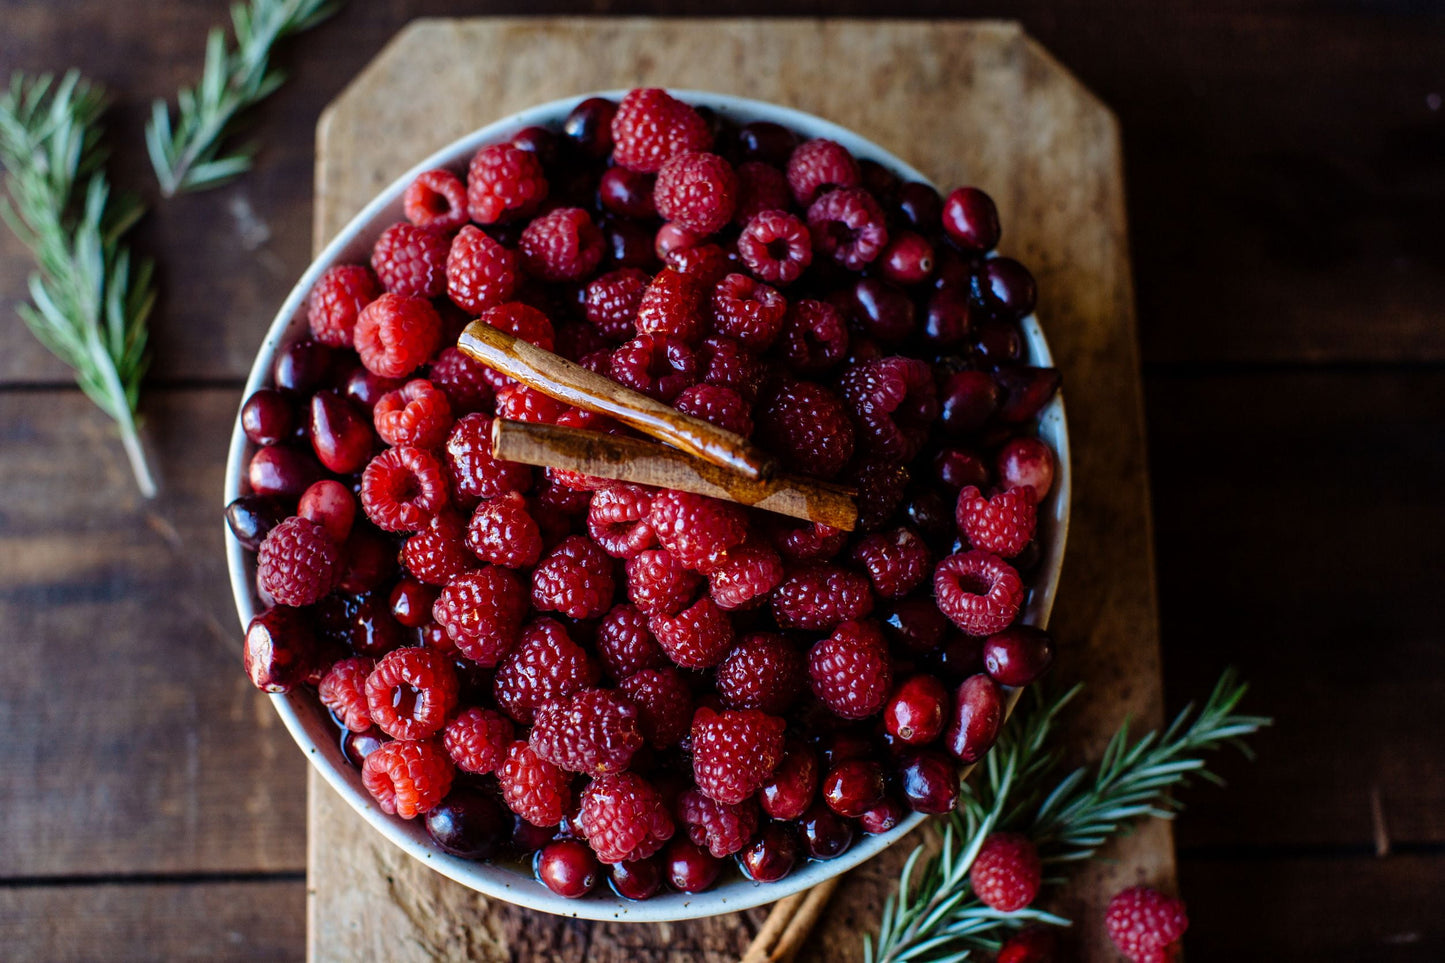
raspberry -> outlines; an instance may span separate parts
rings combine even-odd
[[[306,304],[308,324],[315,340],[330,347],[351,347],[354,342],[354,329],[360,312],[381,294],[381,286],[370,269],[361,265],[347,264],[333,266],[323,273],[309,293]]]
[[[446,396],[425,379],[415,379],[408,382],[400,389],[386,393],[379,398],[373,410],[373,417],[377,433],[388,445],[429,449],[439,447],[446,439],[452,426],[451,408]]]
[[[434,740],[420,741],[397,741],[384,743],[366,756],[362,768],[362,782],[384,813],[410,819],[427,812],[441,802],[449,791],[454,777],[454,766],[444,750]]]
[[[369,519],[380,528],[394,532],[414,532],[422,528],[448,502],[447,487],[440,465],[431,453],[423,449],[411,447],[399,447],[386,450],[372,459],[363,471],[361,486],[361,503]]]
[[[934,592],[939,609],[967,635],[988,636],[1001,631],[1014,621],[1027,591],[1016,571],[998,556],[979,550],[949,556],[938,565],[934,574]]]
[[[770,633],[756,633],[742,638],[727,655],[717,669],[715,684],[725,706],[732,709],[756,709],[775,715],[782,715],[794,704],[803,691],[806,674],[805,656],[783,636]]]
[[[1020,910],[1029,905],[1037,895],[1042,881],[1042,866],[1036,847],[1027,837],[1017,833],[994,832],[985,839],[970,870],[970,882],[975,893],[985,905],[999,912],[1010,913]]]
[[[711,569],[708,575],[710,595],[721,608],[729,610],[758,608],[784,578],[783,564],[777,553],[760,541],[748,541],[729,550]]]
[[[652,785],[633,772],[595,777],[582,792],[578,820],[585,837],[601,862],[612,864],[647,859],[654,855],[674,833],[674,824],[661,795]]]
[[[891,460],[879,458],[866,458],[853,466],[846,475],[845,481],[857,490],[858,526],[859,531],[870,532],[879,530],[896,514],[903,502],[910,479],[910,473],[904,465]]]
[[[476,559],[466,551],[463,541],[465,526],[460,516],[453,511],[445,509],[436,515],[419,531],[405,542],[401,554],[402,562],[413,576],[430,585],[443,586],[476,567]]]
[[[515,293],[520,278],[516,255],[475,226],[468,224],[452,240],[445,267],[447,294],[459,307],[476,314],[508,301]]]
[[[810,299],[804,299],[790,303],[778,344],[784,361],[798,374],[815,375],[830,369],[846,356],[849,344],[846,322],[838,309],[828,303]]]
[[[678,811],[681,822],[687,826],[689,837],[695,845],[706,847],[714,857],[723,858],[743,849],[757,830],[759,819],[757,802],[750,798],[731,805],[720,803],[696,790],[688,790],[678,798]]]
[[[731,389],[750,405],[756,402],[767,372],[764,364],[734,340],[720,337],[710,337],[703,342],[699,348],[700,367],[699,372],[703,383]]]
[[[620,558],[630,558],[642,551],[655,546],[657,542],[649,517],[654,491],[643,486],[628,484],[613,484],[597,493],[590,504],[587,521],[588,533],[608,554]]]
[[[793,570],[773,593],[772,608],[775,620],[780,627],[787,629],[830,630],[841,623],[862,618],[873,610],[873,598],[867,578],[860,573],[827,563],[811,563]]]
[[[840,390],[853,415],[863,447],[874,454],[906,463],[917,455],[927,439],[929,430],[940,414],[931,368],[926,361],[901,357],[888,357],[852,366],[840,378]]]
[[[398,295],[428,298],[436,297],[445,291],[448,243],[444,234],[404,222],[395,224],[383,231],[372,248],[371,265],[384,289]]]
[[[586,516],[594,493],[590,490],[577,489],[563,482],[560,473],[553,469],[546,469],[542,483],[532,497],[533,515],[545,532],[558,532],[555,538],[549,537],[547,541],[557,541],[564,534],[570,531],[573,518]]]
[[[561,415],[569,409],[567,405],[529,386],[518,384],[511,384],[498,391],[496,402],[496,416],[503,419],[536,424],[554,424]]]
[[[649,626],[662,649],[678,665],[689,668],[707,668],[718,664],[733,642],[732,621],[710,597],[705,596],[674,616],[653,615],[649,620]]]
[[[646,550],[628,560],[626,567],[629,600],[648,616],[671,616],[688,606],[696,597],[703,580],[699,575],[686,567],[667,550]]]
[[[758,797],[764,812],[775,819],[788,820],[800,818],[812,803],[819,787],[819,767],[816,752],[792,738],[785,743],[785,750],[781,761],[759,791]]]
[[[746,513],[739,505],[700,495],[672,490],[658,492],[653,501],[650,519],[659,541],[682,564],[705,574],[729,549],[745,541],[748,531]]]
[[[696,384],[685,388],[672,403],[678,410],[704,420],[746,438],[752,433],[753,427],[748,405],[738,393],[729,388],[708,384]]]
[[[834,714],[846,719],[863,719],[876,713],[884,706],[891,688],[891,667],[884,638],[874,622],[844,622],[829,637],[814,644],[808,653],[808,674],[813,692]]]
[[[1037,499],[1032,486],[1021,486],[997,493],[991,498],[985,498],[976,486],[969,485],[960,491],[956,509],[956,518],[960,531],[966,536],[973,547],[1007,558],[1018,556],[1034,537],[1037,521]]]
[[[352,732],[364,732],[371,728],[372,722],[366,699],[366,679],[375,665],[375,660],[368,657],[354,657],[341,660],[332,665],[318,684],[318,697],[343,727]]]
[[[549,618],[542,618],[528,624],[517,644],[498,670],[493,680],[493,693],[499,708],[515,720],[525,723],[532,721],[534,709],[548,701],[565,698],[585,687],[595,685],[599,677],[598,669],[584,650],[573,641],[561,623]]]
[[[746,225],[759,214],[765,211],[785,211],[792,203],[791,194],[786,177],[778,168],[761,161],[747,161],[735,168],[738,181],[737,201],[734,214],[734,223],[741,227]]]
[[[784,720],[756,710],[724,711],[719,713],[702,707],[695,714],[691,728],[694,776],[699,791],[713,800],[726,804],[737,804],[752,796],[767,780],[782,758]]]
[[[711,288],[704,277],[664,267],[653,279],[643,294],[636,317],[636,328],[641,333],[671,337],[689,345],[696,344],[707,331],[707,303]]]
[[[657,211],[663,218],[699,235],[710,235],[724,228],[733,217],[738,187],[737,178],[730,164],[715,154],[700,152],[687,152],[674,155],[663,165],[658,174],[653,195]]]
[[[429,738],[440,731],[457,703],[459,687],[458,678],[448,658],[435,650],[424,647],[407,647],[392,651],[378,662],[366,681],[366,692],[369,712],[373,721],[382,731],[398,740],[417,740]]]
[[[666,267],[680,273],[694,277],[709,290],[733,269],[733,260],[728,253],[716,244],[696,244],[691,246],[673,249],[667,252],[663,260]]]
[[[860,189],[840,189],[824,194],[812,203],[807,212],[807,220],[815,254],[832,258],[850,270],[860,271],[877,257],[887,243],[888,235],[883,212],[871,195]]]
[[[493,397],[493,390],[485,374],[488,370],[452,346],[443,349],[432,363],[430,370],[430,381],[447,396],[453,413],[459,415],[489,411]]]
[[[846,531],[820,523],[805,523],[795,527],[776,526],[772,532],[772,542],[783,558],[793,562],[816,561],[826,561],[836,556],[845,545],[848,535]]]
[[[806,224],[795,216],[780,210],[763,210],[755,215],[745,226],[737,241],[738,253],[751,272],[760,279],[773,283],[786,284],[796,280],[812,262],[812,239]]]
[[[1000,948],[994,963],[1053,963],[1058,957],[1058,942],[1051,930],[1042,926],[1030,926],[1008,938]]]
[[[612,562],[600,546],[585,536],[573,535],[564,539],[532,572],[532,603],[539,611],[556,610],[573,619],[587,619],[598,618],[610,609],[615,592]]]
[[[333,590],[342,572],[340,550],[326,533],[324,526],[307,518],[292,516],[273,527],[261,544],[257,558],[257,577],[261,589],[282,605],[297,607],[311,605]]]
[[[502,763],[515,734],[512,721],[495,710],[469,706],[457,714],[444,728],[443,737],[444,747],[458,768],[468,773],[483,774],[495,771]]]
[[[671,402],[683,390],[697,381],[697,361],[692,351],[681,341],[674,338],[642,334],[618,348],[611,356],[610,375],[618,383],[664,402]]]
[[[491,431],[492,419],[482,414],[470,414],[457,421],[446,444],[446,460],[453,490],[463,499],[491,498],[513,491],[525,491],[531,486],[532,474],[528,466],[494,458],[491,453]]]
[[[585,210],[573,206],[554,210],[531,221],[523,231],[519,243],[523,266],[533,277],[552,282],[579,281],[591,274],[601,261],[605,248],[604,238]]]
[[[407,188],[403,197],[404,212],[409,222],[419,227],[445,233],[461,228],[468,219],[466,187],[457,176],[448,170],[438,169],[422,172]]]
[[[605,666],[613,677],[619,679],[625,678],[643,669],[654,668],[665,664],[666,658],[647,624],[647,618],[635,605],[619,604],[606,614],[598,628],[595,644]]]
[[[819,195],[832,188],[852,188],[858,186],[862,180],[859,166],[848,150],[835,142],[824,139],[814,139],[806,142],[795,148],[788,160],[786,178],[793,197],[800,206],[810,205]]]
[[[554,765],[540,758],[525,742],[516,741],[508,748],[505,760],[497,771],[504,802],[515,813],[534,826],[553,827],[562,820],[570,806],[572,796],[569,775]]]
[[[854,547],[852,558],[867,571],[876,593],[885,598],[902,598],[927,580],[930,570],[930,554],[926,544],[918,534],[909,528],[901,527],[892,532],[874,534],[866,537]]]
[[[781,330],[787,311],[787,302],[776,290],[743,274],[728,274],[714,288],[711,304],[714,327],[717,333],[737,340],[750,350],[760,353],[766,350],[776,338]]]
[[[388,292],[381,295],[360,311],[353,333],[354,345],[366,369],[376,375],[387,378],[404,378],[427,360],[438,347],[441,337],[442,321],[433,306],[423,298]]]
[[[1187,929],[1189,923],[1184,903],[1149,887],[1137,886],[1122,890],[1110,900],[1105,913],[1106,928],[1112,942],[1127,957],[1135,963],[1165,963],[1174,958],[1178,941]]]
[[[692,693],[679,670],[671,666],[638,671],[621,681],[621,689],[637,705],[639,712],[639,727],[648,744],[659,749],[677,745],[688,733],[693,711]]]
[[[510,568],[518,568],[536,565],[543,548],[543,541],[539,526],[527,509],[526,500],[518,493],[512,492],[484,502],[475,511],[468,525],[465,540],[466,547],[481,560]]]
[[[448,636],[462,654],[483,667],[495,666],[513,649],[527,611],[526,598],[522,584],[510,570],[494,565],[489,565],[459,577],[442,590],[433,606],[433,618],[444,627]]]
[[[529,742],[540,757],[566,770],[596,775],[619,772],[627,768],[633,755],[644,741],[638,723],[638,708],[627,697],[614,691],[601,689],[582,689],[568,699],[549,702],[536,709]]]
[[[548,185],[540,162],[534,153],[506,144],[483,147],[471,159],[468,172],[467,195],[468,212],[472,220],[484,225],[494,224],[510,216],[523,216],[536,209],[548,193]]]
[[[666,162],[677,154],[692,151],[706,151],[711,145],[711,132],[707,123],[692,107],[673,98],[662,89],[634,89],[621,100],[611,125],[614,146],[613,161],[633,171],[652,173],[660,171]]]
[[[602,275],[589,283],[585,290],[584,309],[588,320],[608,339],[614,342],[627,341],[635,336],[637,315],[644,294],[651,280],[648,274],[635,268],[621,268]]]
[[[792,470],[825,479],[835,478],[852,456],[854,447],[854,429],[843,404],[833,392],[819,384],[805,381],[791,381],[784,385],[762,408],[757,416],[757,436],[760,441]]]

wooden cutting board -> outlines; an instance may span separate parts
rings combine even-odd
[[[1041,291],[1038,311],[1064,377],[1073,450],[1075,502],[1063,578],[1052,620],[1061,652],[1054,679],[1089,683],[1066,732],[1070,751],[1092,759],[1125,716],[1146,727],[1162,720],[1162,697],[1141,391],[1126,230],[1120,136],[1112,113],[1015,24],[1000,22],[487,18],[419,21],[402,32],[326,110],[318,127],[315,228],[317,249],[378,191],[423,156],[496,118],[533,104],[589,90],[647,85],[716,90],[795,106],[852,128],[890,149],[942,185],[979,184],[996,198],[1005,228],[1002,249],[1033,268]],[[422,866],[385,842],[312,772],[309,789],[309,956],[313,961],[471,959],[488,960],[725,961],[738,959],[768,908],[684,924],[608,924],[562,919],[490,901]],[[1109,847],[1110,860],[1079,872],[1056,908],[1075,919],[1082,959],[1116,960],[1102,931],[1102,907],[1114,890],[1136,882],[1173,885],[1174,856],[1168,824],[1156,822]],[[857,959],[909,848],[904,843],[847,876],[803,958],[836,961]]]

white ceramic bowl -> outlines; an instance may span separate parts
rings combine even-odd
[[[779,883],[758,884],[732,873],[701,895],[664,892],[647,901],[633,902],[614,896],[605,885],[580,901],[560,898],[530,876],[508,866],[467,861],[447,854],[432,843],[420,819],[408,821],[381,813],[362,784],[359,772],[344,760],[325,709],[309,691],[271,696],[275,709],[302,750],[328,783],[385,838],[446,876],[493,898],[560,915],[601,920],[664,921],[705,917],[766,904],[845,872],[896,842],[925,818],[915,814],[886,835],[860,837],[848,851],[833,860],[807,862]],[[367,263],[372,241],[387,225],[402,219],[402,192],[420,171],[441,167],[461,170],[479,147],[506,140],[525,126],[558,126],[575,105],[590,95],[619,99],[626,91],[605,91],[546,103],[499,120],[455,142],[420,162],[369,203],[320,254],[292,289],[267,332],[247,382],[244,398],[267,384],[278,347],[306,334],[304,298],[319,276],[334,263]],[[1055,488],[1039,511],[1044,556],[1023,618],[1028,623],[1045,626],[1053,603],[1064,550],[1070,503],[1070,455],[1062,398],[1055,398],[1042,414],[1039,434],[1059,455]],[[681,99],[742,122],[769,121],[789,127],[806,138],[824,137],[837,141],[861,159],[873,159],[909,181],[927,178],[882,148],[841,127],[810,114],[762,102],[701,91],[673,91]],[[243,630],[258,609],[254,557],[227,531],[227,554],[234,597]],[[253,449],[242,431],[238,416],[231,442],[225,481],[225,503],[242,494],[246,466]],[[1022,322],[1030,363],[1050,367],[1052,359],[1037,320],[1031,315]]]

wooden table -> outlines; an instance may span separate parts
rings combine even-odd
[[[1166,679],[1172,707],[1200,694],[1225,663],[1237,663],[1256,684],[1254,705],[1279,717],[1254,765],[1222,758],[1231,789],[1195,788],[1178,831],[1181,884],[1194,920],[1189,943],[1194,959],[1435,960],[1445,955],[1445,740],[1438,723],[1445,682],[1439,622],[1445,469],[1445,246],[1438,227],[1445,210],[1445,23],[1422,6],[1394,5],[1383,14],[1312,0],[1167,5],[1118,0],[1103,4],[1026,4],[971,12],[1014,15],[1115,110],[1123,122],[1149,425]],[[167,266],[146,410],[167,493],[154,505],[140,502],[100,417],[14,320],[0,326],[0,715],[9,737],[0,778],[0,937],[11,959],[298,958],[304,949],[304,761],[235,669],[236,635],[222,567],[217,513],[223,443],[246,367],[275,305],[309,257],[312,132],[319,110],[411,15],[485,12],[472,4],[428,2],[402,9],[357,3],[283,57],[296,78],[255,117],[264,150],[254,173],[238,186],[165,204],[144,225],[139,241]],[[138,132],[149,100],[193,79],[217,5],[75,3],[65,8],[0,0],[0,71],[81,67],[116,90],[116,180],[151,192]],[[12,238],[0,233],[0,293],[7,304],[23,297],[24,263]],[[830,13],[939,14],[938,5],[848,4]],[[763,6],[711,5],[707,12],[759,13]]]

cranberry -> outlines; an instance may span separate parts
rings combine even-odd
[[[822,768],[825,772],[845,761],[865,758],[872,755],[875,747],[870,739],[860,732],[849,730],[842,730],[826,734],[819,742],[819,746]]]
[[[253,493],[264,496],[279,496],[291,500],[298,499],[305,490],[322,476],[322,468],[311,455],[287,446],[273,446],[259,449],[252,457],[248,467],[248,482]]]
[[[940,674],[949,681],[958,682],[979,671],[982,666],[982,653],[983,639],[954,631],[934,655]]]
[[[905,182],[899,186],[896,197],[896,208],[903,221],[924,234],[932,234],[941,227],[942,201],[937,191],[930,185],[922,182]]]
[[[532,854],[552,840],[555,833],[555,826],[536,826],[520,816],[515,816],[512,825],[510,850],[517,855]]]
[[[768,825],[738,856],[743,871],[748,878],[758,882],[774,882],[787,876],[793,869],[800,854],[800,848],[795,834],[788,824],[779,822]]]
[[[974,334],[974,342],[980,355],[993,364],[1004,364],[1017,363],[1023,359],[1024,351],[1022,335],[1017,325],[1011,322],[989,319],[980,324]]]
[[[914,811],[929,814],[941,814],[953,811],[961,788],[957,763],[949,756],[936,750],[923,750],[916,754],[902,769],[900,775],[900,784],[908,804]]]
[[[1036,283],[1032,275],[1022,264],[1010,258],[999,257],[989,259],[985,264],[980,284],[986,304],[1004,316],[1014,319],[1020,319],[1031,313],[1035,307],[1037,295]]]
[[[327,381],[333,360],[332,351],[325,346],[312,340],[301,340],[288,345],[277,353],[273,367],[273,381],[277,389],[287,392],[304,394],[312,391]]]
[[[1002,401],[998,411],[999,420],[1009,424],[1019,424],[1033,420],[1058,391],[1061,385],[1061,377],[1057,369],[1032,367],[1011,367],[1001,369],[994,375],[1002,395]]]
[[[895,798],[887,797],[858,817],[860,827],[866,834],[879,835],[890,831],[898,826],[907,814],[907,808]]]
[[[955,437],[965,436],[980,430],[999,408],[1002,398],[1000,386],[993,376],[982,371],[965,370],[949,375],[942,388],[940,420],[945,433]]]
[[[798,823],[805,847],[812,858],[823,860],[834,858],[847,850],[853,841],[854,831],[852,823],[819,801],[809,808]]]
[[[614,267],[631,267],[650,271],[655,268],[657,260],[654,248],[654,232],[637,222],[629,220],[610,220],[603,231],[610,263]]]
[[[994,248],[998,243],[1001,233],[997,208],[990,196],[977,188],[961,187],[951,192],[943,203],[942,212],[942,224],[949,237],[964,250],[977,253],[984,253]]]
[[[344,591],[355,593],[371,591],[387,580],[395,570],[397,552],[395,544],[368,523],[356,523],[342,550],[345,567],[338,587]]]
[[[356,513],[356,500],[348,488],[335,480],[323,479],[309,486],[299,500],[297,514],[321,524],[334,542],[338,545],[344,544],[352,527]]]
[[[612,149],[612,122],[617,110],[617,103],[603,98],[593,97],[582,101],[570,112],[563,125],[563,133],[568,138],[588,156],[597,159],[605,158]]]
[[[674,837],[666,848],[664,858],[668,880],[674,888],[682,892],[695,893],[704,891],[715,882],[722,869],[722,861],[684,838]]]
[[[1049,445],[1037,438],[1024,436],[1011,439],[999,451],[995,463],[1001,486],[1011,488],[1027,485],[1033,488],[1038,501],[1042,501],[1052,488],[1055,472],[1055,457]]]
[[[884,632],[893,642],[910,652],[925,653],[937,648],[948,625],[947,619],[939,610],[931,597],[914,597],[897,602],[883,620]]]
[[[601,175],[598,189],[599,199],[603,207],[616,214],[637,219],[649,219],[657,216],[653,198],[653,176],[618,166],[610,168]]]
[[[593,852],[585,843],[570,839],[551,842],[542,848],[535,857],[534,868],[537,879],[558,895],[571,899],[579,898],[591,891],[597,883],[600,870],[599,864]]]
[[[936,739],[942,733],[948,714],[948,693],[944,684],[934,676],[918,675],[908,680],[898,688],[885,707],[883,716],[886,731],[909,745],[923,745]]]
[[[379,657],[406,644],[409,639],[403,627],[391,614],[388,599],[381,595],[368,595],[362,599],[351,622],[348,638],[351,648],[356,654]]]
[[[278,444],[291,437],[295,428],[295,414],[290,401],[285,395],[275,389],[260,389],[251,395],[242,407],[241,420],[243,430],[249,440],[258,445],[266,446]]]
[[[252,551],[257,550],[265,537],[273,527],[286,517],[286,513],[278,500],[268,496],[252,494],[238,497],[226,507],[225,516],[229,529],[242,546]]]
[[[854,287],[853,296],[854,316],[862,326],[865,333],[885,343],[896,343],[905,340],[912,334],[915,327],[915,310],[913,302],[904,291],[895,285],[879,278],[868,277],[858,281]]]
[[[935,265],[933,247],[925,238],[913,231],[901,231],[894,235],[879,256],[880,269],[885,278],[899,284],[914,284],[926,280],[934,270]]]
[[[1028,685],[1047,671],[1053,660],[1053,644],[1049,633],[1033,626],[1014,625],[987,639],[983,648],[984,668],[988,675],[1000,684],[1015,687]]]
[[[439,593],[439,588],[428,585],[408,576],[400,579],[392,589],[389,596],[390,611],[394,619],[404,626],[412,628],[420,628],[431,622],[433,605]]]
[[[929,299],[924,315],[923,335],[929,342],[940,347],[949,347],[962,344],[970,333],[972,326],[972,307],[966,291],[952,286],[938,289]]]
[[[926,542],[935,549],[947,544],[956,534],[955,506],[934,490],[926,489],[917,492],[906,502],[903,509],[908,522],[922,534]]]
[[[434,841],[447,852],[465,859],[478,860],[488,859],[497,854],[508,839],[512,828],[510,814],[494,796],[466,787],[459,787],[452,790],[442,802],[425,814],[425,826]]]
[[[619,895],[630,900],[644,900],[654,896],[662,884],[662,870],[658,859],[651,858],[632,862],[619,862],[611,866],[609,880],[614,891]]]
[[[857,817],[881,801],[884,794],[884,781],[882,766],[874,760],[854,759],[837,765],[827,773],[822,784],[822,797],[828,806],[842,816]]]
[[[382,745],[384,741],[374,728],[365,732],[355,733],[344,729],[341,734],[340,746],[343,757],[353,766],[360,768],[369,754]]]
[[[370,412],[382,395],[401,388],[406,383],[405,379],[384,378],[369,371],[363,366],[358,365],[348,375],[341,386],[342,393],[346,399],[358,407]]]
[[[886,167],[870,159],[859,159],[859,165],[862,187],[886,207],[891,206],[901,183],[900,178]]]
[[[781,168],[786,166],[788,160],[797,144],[797,137],[792,131],[781,125],[769,122],[752,122],[740,128],[737,138],[742,161],[761,161]]]
[[[701,236],[675,223],[669,222],[662,225],[656,233],[654,243],[654,251],[658,259],[665,261],[670,253],[694,247],[700,242]]]
[[[369,461],[375,445],[375,435],[370,422],[355,407],[333,392],[325,391],[312,396],[310,407],[309,434],[313,449],[323,465],[330,470],[339,474],[348,474],[358,471]]]
[[[802,814],[812,802],[818,786],[818,763],[816,753],[801,743],[790,739],[786,745],[784,757],[759,792],[759,802],[766,813],[776,819],[793,819]]]
[[[547,128],[533,125],[525,128],[513,135],[510,142],[513,147],[534,153],[545,170],[553,169],[560,158],[561,144],[557,134]]]
[[[964,680],[955,694],[953,711],[948,730],[945,735],[945,745],[954,756],[967,763],[975,762],[984,756],[995,740],[1003,720],[1004,700],[1002,690],[987,674],[978,673]]]
[[[303,610],[277,605],[253,617],[246,631],[243,655],[245,669],[254,684],[263,691],[274,693],[286,692],[304,680],[310,670],[316,644],[313,630],[308,617]]]

